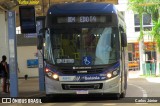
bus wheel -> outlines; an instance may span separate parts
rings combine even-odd
[[[46,97],[52,97],[52,95],[50,94],[46,94]]]
[[[116,94],[115,97],[116,100],[119,100],[120,98],[120,94]]]
[[[125,90],[120,94],[120,98],[125,98],[126,94],[126,90]]]
[[[46,97],[55,97],[57,95],[51,94],[46,94]]]
[[[119,100],[120,98],[120,94],[113,94],[112,96],[114,100]]]

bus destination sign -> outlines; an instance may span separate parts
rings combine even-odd
[[[107,21],[108,19],[109,17],[110,19],[108,20],[112,20],[111,19],[111,17],[106,16],[108,17],[104,16],[68,16],[64,17],[57,17],[57,23],[102,23]]]

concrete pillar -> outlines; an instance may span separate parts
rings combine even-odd
[[[5,13],[6,12],[0,12],[0,61],[2,56],[2,55],[6,55],[7,57],[7,63],[9,59],[8,60],[9,56],[8,43],[8,38],[7,23],[7,19]]]

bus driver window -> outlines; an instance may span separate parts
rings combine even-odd
[[[110,51],[112,50],[111,45],[111,28],[105,28],[102,34],[103,35],[101,35],[96,48],[96,55],[95,64],[108,64],[109,63]]]

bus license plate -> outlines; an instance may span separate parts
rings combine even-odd
[[[78,90],[77,89],[76,94],[88,94],[88,91],[86,90]]]

